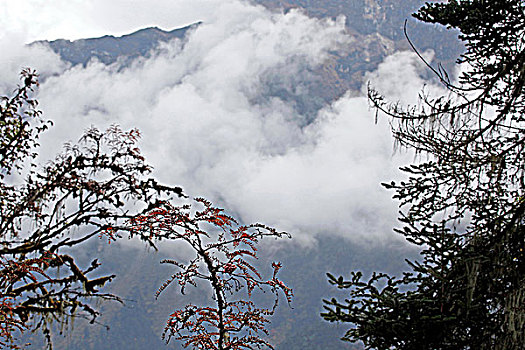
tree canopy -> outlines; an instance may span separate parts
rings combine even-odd
[[[175,206],[167,202],[148,212],[129,221],[129,229],[140,234],[148,234],[153,240],[166,239],[183,243],[195,256],[186,263],[171,259],[162,260],[163,263],[172,265],[176,271],[158,290],[157,297],[175,281],[179,285],[183,295],[188,284],[197,287],[197,281],[204,281],[212,292],[212,300],[209,305],[198,306],[188,303],[183,309],[175,310],[170,316],[162,337],[168,342],[173,338],[181,342],[185,348],[190,346],[194,349],[211,350],[224,350],[273,349],[272,345],[260,335],[268,335],[266,327],[278,304],[280,292],[290,304],[294,293],[276,276],[283,265],[277,261],[272,263],[272,278],[265,280],[254,263],[257,258],[257,242],[266,237],[280,238],[288,235],[261,224],[240,225],[235,219],[203,198],[196,198],[195,205],[204,207],[192,214],[190,204]],[[261,308],[252,300],[252,292],[270,292],[274,297],[273,305],[267,308]]]
[[[54,320],[62,321],[71,316],[90,317],[93,322],[98,315],[94,302],[105,299],[120,300],[118,296],[100,290],[114,275],[93,276],[100,264],[96,258],[87,266],[79,266],[73,256],[65,253],[64,249],[79,246],[93,237],[103,236],[113,241],[121,233],[136,234],[126,229],[125,223],[156,206],[160,200],[183,195],[181,188],[163,186],[147,175],[151,170],[137,147],[137,140],[140,136],[137,130],[124,131],[115,125],[104,132],[93,127],[88,129],[77,144],[65,144],[63,152],[44,166],[38,166],[35,161],[38,154],[38,136],[52,124],[41,119],[36,100],[31,98],[31,93],[38,82],[36,72],[26,68],[22,73],[22,83],[11,97],[2,96],[0,104],[0,345],[17,348],[15,334],[31,326],[42,331],[50,342],[49,324]],[[143,235],[138,238],[154,245],[149,237]]]
[[[400,200],[402,228],[395,230],[422,248],[420,260],[408,262],[412,270],[398,278],[379,273],[364,281],[361,272],[353,272],[349,281],[329,275],[329,282],[340,288],[349,289],[350,296],[344,303],[334,299],[325,301],[326,312],[321,315],[327,320],[353,323],[343,340],[364,342],[366,348],[387,349],[519,349],[525,344],[525,120],[525,95],[523,89],[525,81],[525,3],[520,0],[454,0],[443,3],[428,3],[413,16],[424,22],[441,24],[458,30],[467,50],[458,60],[464,70],[457,83],[451,81],[445,71],[431,67],[448,90],[448,95],[435,97],[423,92],[417,106],[404,107],[395,103],[390,103],[376,90],[369,88],[369,99],[374,107],[392,117],[393,135],[401,147],[414,150],[421,156],[418,162],[402,168],[409,178],[405,181],[388,183],[383,186],[395,191],[394,198]]]

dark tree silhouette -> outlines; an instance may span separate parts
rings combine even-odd
[[[257,250],[256,245],[264,237],[280,238],[287,234],[261,224],[241,225],[232,217],[225,214],[222,209],[214,207],[206,199],[196,198],[196,204],[203,207],[199,211],[189,205],[175,206],[166,202],[144,215],[131,219],[128,228],[131,232],[157,240],[181,241],[194,253],[195,257],[186,263],[174,260],[165,260],[161,262],[173,265],[177,271],[158,289],[157,298],[172,282],[177,282],[183,295],[188,284],[197,286],[197,281],[202,280],[208,283],[213,293],[213,301],[211,306],[199,306],[188,304],[182,309],[174,311],[170,316],[162,337],[168,342],[173,338],[182,342],[183,346],[198,349],[238,350],[247,349],[274,348],[260,336],[267,333],[266,326],[278,303],[279,293],[283,293],[288,303],[292,302],[292,290],[276,277],[281,267],[280,263],[272,263],[272,277],[266,281],[250,260],[256,259]],[[252,293],[257,290],[272,292],[275,297],[273,305],[269,308],[259,308],[252,299]]]
[[[383,185],[397,193],[393,196],[400,201],[402,210],[400,220],[404,226],[396,230],[422,249],[420,261],[409,262],[412,271],[399,278],[376,273],[369,280],[362,280],[362,274],[354,271],[349,281],[329,275],[329,281],[337,287],[350,290],[350,296],[344,303],[335,299],[325,300],[326,312],[321,315],[327,320],[349,322],[354,325],[342,339],[352,341],[363,341],[367,349],[522,349],[525,342],[525,96],[525,3],[521,0],[462,0],[443,3],[428,3],[414,16],[422,21],[459,29],[467,50],[458,61],[467,67],[457,84],[452,83],[443,69],[433,69],[450,94],[434,98],[423,92],[419,106],[406,108],[389,103],[375,90],[369,89],[369,97],[373,106],[393,118],[393,134],[399,145],[417,151],[422,157],[418,163],[402,168],[409,180]]]
[[[62,153],[42,167],[34,163],[38,152],[38,136],[52,124],[41,119],[36,100],[30,97],[34,87],[38,85],[36,72],[26,68],[21,75],[22,84],[16,89],[12,97],[2,96],[0,102],[0,346],[16,348],[16,332],[22,332],[32,325],[44,333],[50,345],[49,322],[71,316],[89,317],[94,321],[98,314],[92,303],[101,299],[119,300],[118,296],[99,291],[114,275],[91,277],[100,264],[95,258],[89,266],[79,266],[73,257],[63,252],[64,248],[76,247],[94,237],[108,235],[109,240],[115,239],[118,234],[128,232],[132,236],[137,233],[128,231],[125,225],[128,221],[158,205],[161,200],[183,195],[181,188],[163,186],[147,176],[151,169],[145,162],[137,146],[138,130],[124,131],[115,125],[103,132],[93,127],[86,131],[78,144],[66,144]],[[147,236],[139,236],[142,240],[154,244]]]

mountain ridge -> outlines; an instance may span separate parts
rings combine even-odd
[[[422,52],[431,49],[435,52],[435,60],[448,70],[452,70],[453,65],[463,48],[453,32],[447,32],[442,28],[420,24],[409,16],[425,2],[421,0],[408,0],[401,3],[394,0],[356,0],[352,1],[334,0],[319,1],[303,0],[256,0],[255,2],[273,11],[286,11],[300,7],[309,16],[320,18],[328,17],[334,18],[340,15],[346,16],[346,28],[349,36],[353,37],[353,44],[330,53],[324,63],[311,73],[316,76],[316,83],[308,88],[310,95],[316,97],[307,99],[295,95],[293,91],[284,91],[279,87],[268,94],[288,101],[294,100],[297,111],[311,119],[325,105],[339,98],[347,92],[360,93],[365,82],[365,74],[376,69],[381,62],[388,56],[399,50],[411,50],[403,30],[405,20],[409,22],[408,34],[414,45]],[[73,41],[62,39],[51,41],[39,41],[31,44],[43,44],[59,55],[62,60],[74,66],[80,64],[85,66],[93,59],[107,65],[118,63],[119,67],[127,67],[133,60],[143,57],[150,57],[152,51],[161,43],[176,39],[183,40],[187,37],[188,32],[198,27],[203,22],[197,22],[187,26],[166,31],[157,27],[148,27],[117,37],[110,35]]]
[[[182,39],[186,36],[187,32],[200,24],[200,21],[196,23],[169,31],[163,30],[157,27],[149,27],[140,29],[131,33],[120,36],[107,35],[95,38],[90,38],[74,40],[60,39],[49,41],[45,40],[32,43],[29,45],[35,45],[40,44],[48,47],[65,61],[70,63],[74,66],[80,64],[85,66],[94,58],[107,65],[115,63],[119,59],[124,60],[124,65],[139,57],[148,57],[150,51],[156,47],[159,43],[177,39]]]

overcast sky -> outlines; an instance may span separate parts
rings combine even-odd
[[[382,117],[376,125],[365,97],[348,94],[319,111],[312,123],[305,126],[306,117],[297,111],[291,103],[268,94],[270,84],[277,84],[299,95],[311,78],[306,72],[321,65],[328,52],[344,45],[352,45],[352,38],[345,32],[343,19],[333,21],[312,19],[297,11],[275,13],[239,0],[159,0],[155,1],[55,0],[4,1],[0,2],[0,25],[3,30],[0,42],[1,57],[0,86],[3,92],[15,84],[20,67],[31,66],[48,78],[41,84],[38,95],[45,117],[55,121],[55,126],[44,138],[44,157],[55,153],[64,141],[78,139],[85,128],[93,124],[103,128],[115,122],[126,128],[138,127],[143,133],[141,147],[162,181],[182,186],[190,196],[206,196],[233,211],[247,222],[259,221],[290,232],[300,241],[311,242],[326,234],[343,236],[356,241],[376,243],[391,239],[398,210],[389,193],[381,188],[380,183],[399,177],[397,166],[413,159],[403,154],[394,154],[387,120]],[[190,35],[184,46],[178,40],[162,45],[150,57],[122,70],[94,62],[86,67],[70,67],[42,46],[29,48],[22,45],[35,39],[76,38],[108,34],[121,35],[146,26],[158,26],[165,29],[183,26],[201,20],[205,22]],[[387,58],[377,71],[367,74],[373,84],[393,100],[413,102],[424,82],[420,76],[424,69],[414,54],[402,52]]]
[[[1,37],[16,35],[27,43],[37,40],[52,40],[61,38],[70,40],[107,35],[119,36],[144,27],[155,26],[165,29],[170,29],[184,26],[199,21],[205,21],[223,1],[218,0],[72,0],[0,0],[0,25],[2,29]]]

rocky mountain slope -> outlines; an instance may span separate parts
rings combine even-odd
[[[442,28],[423,24],[413,19],[411,15],[426,2],[421,0],[267,0],[255,0],[260,4],[278,11],[282,10],[287,11],[294,8],[299,8],[306,12],[309,16],[319,18],[345,16],[345,22],[348,31],[355,39],[352,45],[339,52],[334,53],[331,58],[326,62],[323,75],[326,80],[326,86],[330,86],[326,98],[339,96],[343,92],[349,89],[358,90],[364,82],[363,77],[364,72],[374,70],[383,59],[397,50],[411,50],[403,29],[406,20],[408,36],[421,53],[430,49],[435,52],[435,59],[449,69],[462,51],[462,47],[456,38],[457,33],[448,31]]]
[[[74,65],[81,64],[85,66],[91,59],[96,59],[105,64],[111,64],[119,60],[124,64],[129,63],[130,61],[139,57],[147,57],[151,50],[163,42],[167,42],[176,38],[183,39],[188,31],[199,23],[196,24],[185,27],[167,31],[162,30],[156,27],[142,29],[127,35],[117,37],[109,35],[98,38],[81,39],[73,41],[61,39],[52,41],[39,41],[34,43],[47,45],[65,61]]]
[[[310,16],[319,18],[345,16],[348,33],[354,38],[351,45],[331,53],[322,66],[312,73],[318,77],[312,85],[307,87],[310,98],[296,96],[293,91],[277,87],[269,93],[283,99],[295,101],[299,113],[313,115],[325,104],[336,99],[349,90],[359,92],[364,84],[364,74],[369,71],[373,71],[384,58],[397,50],[409,50],[410,48],[402,29],[407,19],[410,39],[421,52],[430,49],[435,52],[435,60],[449,69],[461,52],[462,48],[456,38],[456,34],[437,27],[422,24],[411,19],[411,14],[425,2],[420,0],[344,0],[257,0],[257,2],[275,11],[288,11],[295,8],[300,8]],[[200,24],[196,23],[189,26],[168,31],[157,28],[146,28],[121,37],[108,36],[72,41],[66,40],[44,41],[38,42],[47,45],[65,61],[75,65],[79,64],[86,65],[92,58],[106,64],[118,62],[122,67],[139,57],[146,57],[159,44],[176,38],[183,39],[189,30]]]

